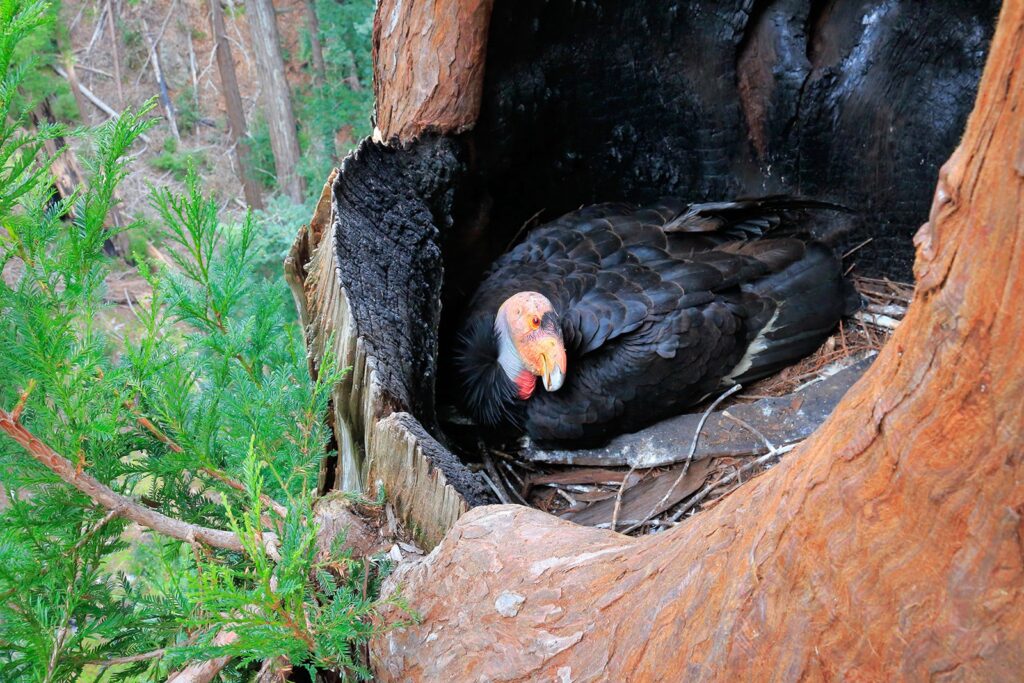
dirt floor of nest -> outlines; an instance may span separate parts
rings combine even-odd
[[[795,444],[780,448],[771,447],[768,453],[739,457],[720,457],[652,469],[604,468],[577,466],[556,466],[523,462],[502,451],[491,450],[480,466],[500,499],[532,506],[583,524],[637,535],[658,532],[672,527],[714,505],[745,482],[774,466]],[[721,404],[719,410],[730,405],[789,394],[835,370],[837,366],[880,350],[899,324],[913,295],[913,286],[884,279],[854,277],[853,281],[864,302],[860,311],[842,321],[836,332],[813,354],[773,376],[745,388]]]

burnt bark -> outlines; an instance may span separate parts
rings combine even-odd
[[[378,639],[372,648],[381,680],[434,680],[440,676],[468,680],[611,680],[864,679],[1013,680],[1024,665],[1024,560],[1021,518],[1024,506],[1024,368],[1016,346],[1024,331],[1024,137],[1019,113],[1024,107],[1024,1],[1006,1],[976,103],[963,140],[939,174],[929,220],[915,235],[917,294],[903,323],[862,380],[848,393],[827,423],[780,465],[734,492],[714,508],[663,534],[635,539],[570,524],[537,511],[511,506],[479,508],[464,516],[429,559],[400,569],[392,578],[423,623]]]
[[[234,151],[235,160],[238,168],[237,172],[247,204],[254,209],[263,208],[263,199],[258,185],[253,176],[248,147],[246,143],[247,131],[244,109],[238,84],[233,55],[226,34],[222,7],[219,0],[209,0],[211,30],[221,83],[221,87],[228,118],[228,131]]]
[[[284,266],[306,331],[314,376],[325,356],[332,355],[338,367],[351,368],[332,394],[332,415],[338,451],[337,459],[326,463],[321,489],[376,490],[381,485],[421,542],[432,547],[469,506],[493,501],[479,476],[469,471],[425,426],[434,430],[434,398],[442,269],[439,229],[451,225],[456,183],[463,171],[458,145],[447,139],[424,139],[406,148],[392,148],[365,140],[326,185],[311,224],[301,232]]]
[[[245,0],[246,13],[262,87],[262,98],[274,157],[277,182],[283,192],[295,202],[302,202],[305,198],[305,182],[297,170],[300,159],[300,150],[290,91],[280,50],[279,33],[271,0]]]

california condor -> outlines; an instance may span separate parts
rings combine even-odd
[[[849,301],[849,286],[843,280],[839,259],[828,245],[808,240],[808,209],[839,207],[818,202],[776,197],[690,205],[668,200],[639,209],[618,203],[585,207],[533,230],[524,241],[495,262],[469,304],[469,311],[458,338],[457,360],[467,408],[479,424],[518,428],[539,443],[595,444],[675,414],[733,383],[746,383],[773,373],[817,348],[835,327]]]

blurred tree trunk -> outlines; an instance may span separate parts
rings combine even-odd
[[[377,638],[371,648],[379,680],[937,680],[1019,681],[1024,663],[1024,367],[1019,348],[1024,324],[1024,0],[1006,0],[965,138],[941,171],[928,222],[915,235],[917,294],[902,324],[872,366],[816,434],[777,466],[672,531],[635,539],[569,523],[536,510],[515,506],[481,507],[464,515],[427,559],[399,568],[388,581],[423,621]]]
[[[234,150],[239,175],[247,205],[255,209],[263,208],[263,201],[260,190],[252,171],[248,148],[246,144],[247,133],[244,109],[239,89],[232,52],[226,36],[222,7],[219,0],[209,0],[211,27],[223,94],[229,122],[229,134]]]
[[[270,135],[275,164],[278,185],[284,193],[298,203],[306,199],[303,179],[297,172],[300,156],[296,125],[289,87],[286,79],[274,9],[271,0],[245,0],[247,18],[261,83],[264,108]]]
[[[311,51],[313,60],[316,86],[321,86],[325,83],[326,73],[322,47],[319,34],[319,23],[315,7],[315,0],[304,0],[304,6],[310,38]]]
[[[64,136],[44,140],[44,148],[47,155],[53,159],[50,168],[55,199],[64,199],[72,196],[77,192],[85,189],[86,177],[74,151]],[[104,244],[104,251],[109,255],[125,258],[130,257],[127,234],[120,230],[129,223],[122,208],[119,193],[115,193],[115,197],[105,220],[105,226],[110,233]],[[49,99],[43,99],[31,115],[34,127],[58,123]],[[77,92],[77,81],[73,76],[68,80],[72,90]],[[81,120],[85,123],[84,112],[80,112]]]

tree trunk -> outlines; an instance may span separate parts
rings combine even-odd
[[[67,198],[84,188],[86,177],[74,151],[63,135],[43,141],[46,155],[53,158],[50,169],[56,198]],[[111,205],[103,225],[110,233],[104,243],[104,251],[110,256],[129,257],[127,234],[121,229],[129,223],[122,209],[119,194],[115,192],[114,201]],[[33,123],[37,128],[42,124],[57,124],[49,99],[43,99],[32,114]],[[77,81],[72,75],[68,82],[73,90],[77,90]],[[69,71],[69,76],[75,72]],[[74,212],[75,206],[70,211]]]
[[[1024,0],[1006,0],[966,136],[941,171],[928,222],[916,233],[918,293],[903,323],[869,371],[812,438],[777,467],[737,490],[715,507],[666,533],[635,539],[570,524],[537,511],[513,506],[479,508],[464,515],[429,559],[399,569],[391,580],[423,622],[381,638],[372,645],[378,675],[384,680],[738,680],[767,678],[789,680],[1016,680],[1024,667],[1024,383],[1019,341],[1024,335],[1024,167]]]
[[[310,44],[314,68],[315,82],[316,86],[322,86],[326,78],[325,64],[323,54],[322,46],[319,33],[319,23],[315,6],[315,0],[304,0],[303,5],[307,21],[307,26],[310,36]]]
[[[490,18],[493,0],[440,0],[436,3],[385,0],[378,6],[374,20],[373,54],[375,67],[374,87],[376,102],[377,136],[384,140],[398,139],[407,142],[428,131],[459,133],[472,127],[479,112]]]
[[[246,143],[247,133],[244,109],[238,85],[232,52],[226,34],[222,8],[219,0],[209,0],[211,28],[223,95],[228,118],[230,140],[233,147],[239,177],[247,204],[254,209],[263,208],[263,201],[259,187],[254,179],[249,158],[249,150]]]
[[[305,198],[304,181],[297,171],[300,158],[300,151],[290,92],[285,75],[285,68],[280,49],[280,42],[272,0],[246,0],[245,4],[252,42],[263,90],[262,95],[275,163],[277,182],[283,192],[295,202],[302,202]]]

